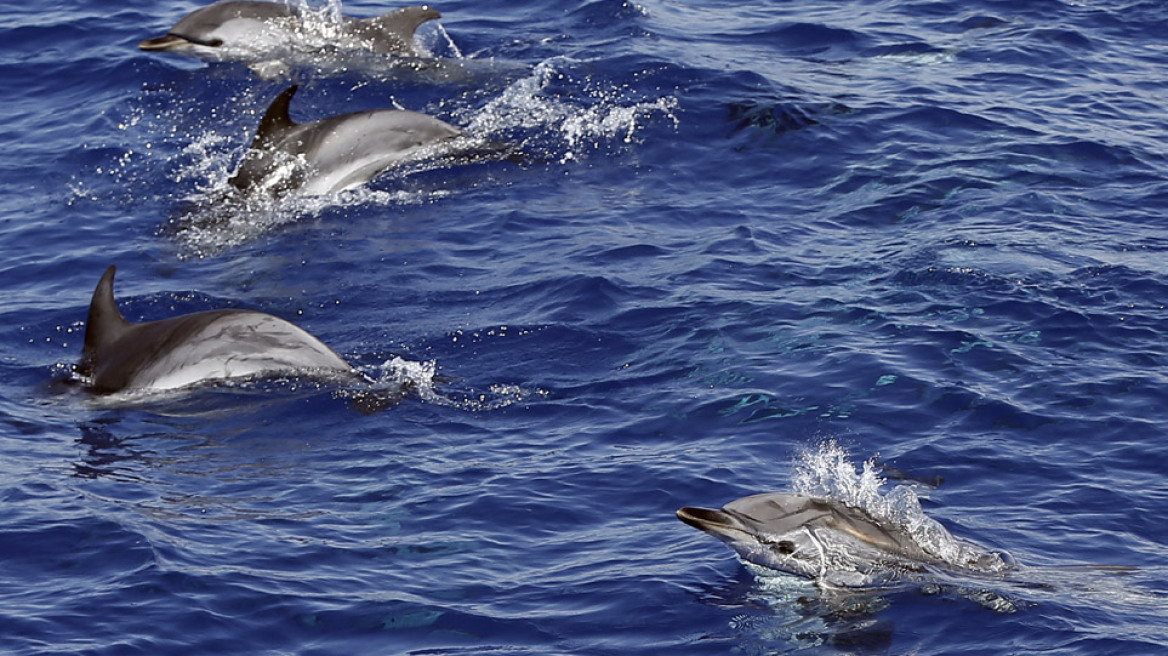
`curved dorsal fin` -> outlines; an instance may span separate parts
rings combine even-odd
[[[441,17],[440,12],[426,5],[420,5],[401,8],[376,17],[355,20],[353,24],[355,27],[354,32],[362,38],[373,41],[375,51],[392,53],[399,51],[409,51],[409,45],[418,27],[424,23]]]
[[[113,292],[113,285],[116,266],[111,265],[102,276],[93,294],[87,319],[81,364],[82,374],[90,374],[95,363],[94,359],[101,348],[119,339],[132,324],[124,319],[117,307]]]
[[[252,148],[255,149],[276,139],[281,135],[297,125],[290,117],[289,109],[291,100],[298,90],[298,85],[292,85],[276,97],[272,102],[262,118],[256,133]]]

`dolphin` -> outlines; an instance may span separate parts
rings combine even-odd
[[[298,88],[294,84],[275,98],[260,121],[254,140],[229,184],[244,192],[260,190],[276,195],[295,189],[307,195],[327,194],[359,186],[395,164],[427,154],[427,150],[464,135],[460,129],[425,114],[404,110],[372,110],[339,115],[307,123],[295,123],[289,116],[289,105]]]
[[[94,292],[90,306],[78,374],[89,379],[93,391],[101,395],[131,390],[173,390],[212,380],[291,374],[307,375],[340,380],[357,380],[361,377],[351,366],[331,349],[306,331],[280,318],[260,312],[232,309],[207,311],[139,324],[126,321],[117,308],[113,292],[116,267],[110,266],[102,276]]]
[[[257,39],[273,38],[286,45],[302,27],[304,16],[298,8],[281,3],[246,0],[221,0],[191,13],[180,20],[163,36],[142,41],[139,45],[141,50],[171,52],[213,61],[239,58],[239,49],[254,49]],[[423,22],[440,18],[441,14],[432,8],[423,5],[406,7],[372,18],[341,18],[341,36],[352,39],[354,48],[368,50],[378,54],[419,55],[413,44],[414,33]]]
[[[917,575],[945,570],[990,574],[1008,569],[1010,565],[1001,554],[979,550],[963,543],[957,559],[949,560],[927,550],[902,527],[880,523],[867,512],[831,498],[776,492],[754,495],[733,501],[719,510],[684,506],[676,512],[679,520],[723,540],[745,561],[768,569],[799,575],[830,586],[843,587],[874,587]]]

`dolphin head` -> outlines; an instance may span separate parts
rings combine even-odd
[[[221,48],[248,42],[248,37],[265,28],[267,21],[297,16],[298,10],[280,3],[239,0],[223,0],[194,11],[177,22],[164,36],[142,41],[139,45],[141,50],[176,52],[209,59],[216,59]]]
[[[883,526],[863,510],[848,506],[834,499],[783,493],[768,493],[746,497],[730,503],[720,509],[685,507],[676,512],[680,520],[724,541],[745,561],[769,569],[794,574],[830,584],[850,587],[876,584],[907,571],[922,571],[940,560],[923,550],[909,534],[897,527]]]

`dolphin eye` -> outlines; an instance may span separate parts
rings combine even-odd
[[[206,42],[206,45],[212,47],[219,47],[223,45],[223,39],[211,39]]]

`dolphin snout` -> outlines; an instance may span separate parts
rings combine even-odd
[[[684,507],[676,511],[676,515],[681,521],[689,525],[704,531],[714,527],[723,526],[727,526],[727,516],[723,511],[697,507]]]
[[[188,45],[190,42],[186,39],[168,33],[167,35],[142,41],[139,45],[140,49],[146,51],[163,51],[170,50]]]

